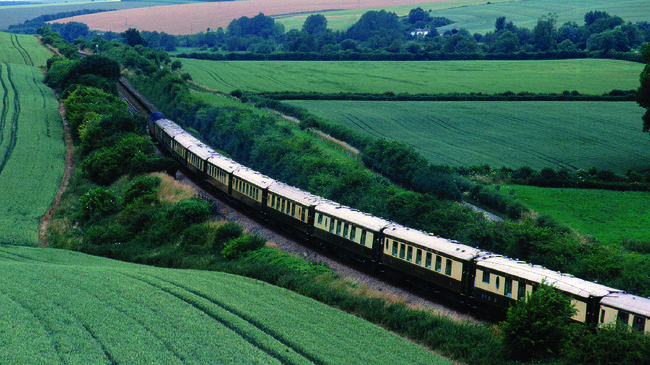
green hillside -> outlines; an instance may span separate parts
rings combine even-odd
[[[255,92],[275,92],[284,91],[334,93],[344,92],[381,94],[386,92],[415,94],[462,93],[480,92],[490,94],[507,92],[559,93],[576,90],[583,94],[601,95],[614,89],[629,90],[638,88],[638,77],[644,65],[638,63],[604,59],[586,59],[531,61],[428,61],[415,62],[385,61],[376,62],[370,61],[293,61],[212,61],[188,59],[181,59],[183,69],[191,75],[194,81],[209,88],[225,92],[230,92],[237,89]]]
[[[174,364],[179,363],[224,364],[228,363],[265,364],[349,364],[354,363],[377,364],[445,364],[449,362],[426,350],[367,322],[291,292],[254,280],[216,272],[164,269],[125,263],[63,250],[0,246],[0,339],[0,363],[15,364],[37,363],[50,364]]]
[[[24,35],[18,35],[10,33],[6,33],[0,32],[0,62],[25,65],[30,66],[45,66],[47,59],[53,55],[47,49],[40,45],[34,36]]]
[[[584,23],[584,14],[593,10],[607,11],[610,15],[615,15],[633,23],[650,19],[650,8],[645,0],[591,0],[587,1],[577,0],[498,0],[488,1],[466,0],[450,0],[444,1],[424,2],[420,4],[395,6],[382,8],[405,17],[411,9],[418,7],[431,12],[431,16],[446,17],[456,22],[452,26],[466,29],[472,33],[478,32],[483,33],[494,30],[494,24],[497,17],[504,16],[518,26],[532,29],[540,17],[552,12],[558,14],[558,26],[570,20],[580,25]],[[357,21],[362,14],[372,9],[334,11],[323,13],[328,21],[328,27],[335,30],[345,30]],[[277,19],[288,29],[300,29],[306,18],[310,14],[293,14]]]
[[[575,169],[597,167],[601,169],[611,169],[624,175],[629,169],[644,171],[650,167],[650,140],[647,134],[641,131],[643,110],[634,102],[376,102],[350,101],[292,101],[291,104],[306,108],[312,113],[338,124],[342,124],[373,137],[395,139],[409,144],[434,164],[463,165],[477,165],[486,163],[495,168],[504,166],[514,168],[528,166],[538,169],[547,167]]]
[[[38,244],[39,219],[43,216],[54,199],[64,171],[65,155],[64,133],[58,108],[58,103],[52,90],[42,83],[43,77],[42,71],[35,67],[0,62],[0,97],[2,101],[2,110],[0,119],[0,243],[34,246]]]

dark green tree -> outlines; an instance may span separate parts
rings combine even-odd
[[[146,47],[149,43],[143,38],[138,30],[134,28],[129,28],[128,30],[122,33],[122,35],[125,41],[128,45],[133,47],[137,45],[142,45]]]
[[[645,66],[643,70],[640,75],[640,85],[637,91],[637,103],[642,107],[647,110],[643,116],[643,132],[650,132],[650,44],[646,44],[645,48],[643,51],[643,59]]]
[[[323,32],[327,31],[327,20],[325,16],[321,14],[312,14],[307,17],[303,25],[302,30],[307,33],[316,36]]]
[[[541,359],[558,356],[566,341],[571,337],[573,330],[572,317],[576,311],[573,307],[569,298],[556,290],[551,286],[542,283],[537,290],[508,309],[507,318],[501,325],[504,347],[509,357],[519,360],[526,360],[534,358]]]
[[[555,49],[556,43],[556,31],[555,26],[557,18],[557,14],[553,14],[551,13],[538,19],[537,25],[533,28],[533,37],[536,50],[544,52],[549,51]]]
[[[82,38],[86,37],[89,33],[89,28],[86,24],[78,22],[67,22],[59,32],[62,37],[68,41],[71,42],[78,38]]]

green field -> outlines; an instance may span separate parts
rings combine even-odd
[[[282,91],[336,93],[342,92],[363,93],[383,93],[387,92],[415,94],[462,93],[480,92],[490,94],[505,92],[559,93],[576,90],[583,94],[601,95],[614,89],[629,90],[638,88],[640,74],[643,68],[642,64],[617,60],[587,59],[534,61],[429,61],[415,62],[383,61],[379,62],[367,61],[332,62],[328,61],[280,61],[276,62],[260,61],[211,61],[188,59],[180,59],[184,68],[196,82],[209,88],[224,92],[230,92],[237,89],[255,92],[277,92]]]
[[[352,101],[292,101],[291,104],[302,107],[334,123],[345,125],[373,137],[399,140],[411,145],[433,164],[464,165],[476,165],[486,163],[495,168],[504,166],[514,168],[528,166],[538,169],[546,167],[575,169],[597,167],[625,174],[629,169],[643,171],[650,167],[650,137],[641,131],[643,109],[633,102],[374,102]]]
[[[30,66],[45,66],[47,59],[53,55],[45,48],[39,44],[34,36],[13,34],[0,32],[0,62],[25,65]]]
[[[59,187],[64,170],[65,149],[63,128],[58,110],[58,103],[53,92],[42,83],[43,75],[41,70],[34,67],[4,63],[0,63],[0,97],[2,101],[2,109],[0,117],[0,243],[19,245],[37,245],[39,219],[43,216],[53,200]]]
[[[208,364],[353,364],[446,364],[450,363],[431,352],[358,318],[281,288],[254,280],[217,272],[164,269],[125,263],[63,250],[0,246],[0,364],[175,364],[185,363]]]
[[[491,1],[469,0],[452,0],[440,2],[423,2],[422,4],[387,7],[383,8],[400,16],[407,16],[410,10],[417,7],[431,11],[431,16],[447,17],[456,23],[449,26],[467,29],[471,33],[493,31],[496,17],[505,16],[517,26],[532,29],[540,17],[552,12],[558,15],[558,27],[570,20],[583,26],[585,13],[594,10],[606,11],[611,15],[615,15],[633,23],[650,20],[650,8],[646,0],[591,0],[587,1],[579,0],[495,0]],[[356,10],[333,11],[321,13],[327,17],[329,28],[335,30],[345,30],[357,21],[363,13],[374,9],[360,9]],[[293,14],[276,18],[288,30],[301,28],[308,14]]]
[[[559,221],[575,229],[581,234],[590,235],[606,244],[620,244],[625,240],[642,241],[646,242],[650,241],[650,215],[647,210],[650,205],[650,193],[644,192],[626,192],[586,189],[541,188],[531,186],[502,186],[501,190],[512,194],[524,203],[539,213],[551,215]]]

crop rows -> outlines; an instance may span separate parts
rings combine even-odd
[[[12,34],[0,32],[0,62],[31,66],[45,66],[47,59],[52,55],[45,48],[38,44],[37,39],[33,36]]]
[[[394,139],[410,144],[433,164],[462,165],[477,165],[485,163],[497,168],[504,166],[514,168],[529,166],[539,170],[546,167],[575,169],[597,167],[601,169],[611,169],[624,175],[628,169],[643,171],[650,163],[647,135],[641,131],[643,109],[633,102],[390,102],[328,101],[295,101],[291,104],[302,107],[337,124],[342,124],[376,138]]]
[[[65,150],[63,139],[63,129],[58,112],[58,104],[51,90],[42,83],[42,72],[37,68],[13,64],[4,64],[0,65],[0,98],[2,102],[2,111],[0,115],[0,192],[0,243],[8,243],[18,245],[37,245],[38,222],[54,198],[63,173]]]
[[[280,92],[284,91],[325,93],[329,94],[344,93],[370,93],[381,94],[387,92],[413,94],[481,93],[492,94],[507,92],[559,93],[576,90],[582,94],[601,95],[614,89],[629,90],[638,88],[638,77],[644,65],[632,62],[602,59],[548,60],[542,61],[419,61],[415,62],[393,61],[244,61],[213,61],[189,59],[182,59],[183,69],[190,73],[194,81],[209,88],[228,93],[236,89],[255,92]]]
[[[347,364],[355,362],[381,364],[406,363],[437,364],[444,363],[434,354],[357,318],[280,288],[253,280],[222,273],[165,269],[130,264],[59,250],[0,246],[0,318],[3,322],[0,333],[5,340],[0,342],[0,363],[131,363],[228,363]]]

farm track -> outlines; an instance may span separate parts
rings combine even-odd
[[[23,59],[26,65],[30,66],[34,66],[34,63],[30,55],[19,42],[18,37],[16,34],[11,34],[10,38],[11,42],[14,47],[19,53],[20,55]]]
[[[12,154],[17,142],[18,125],[18,121],[20,113],[20,105],[19,94],[12,77],[11,72],[11,67],[5,63],[5,67],[7,71],[7,79],[13,93],[13,114],[11,118],[11,122],[9,140],[8,144],[0,162],[0,174],[3,171]],[[3,98],[3,109],[9,109],[9,93],[7,88],[1,75],[1,68],[0,71],[0,79],[2,79],[2,83],[3,89],[7,98]],[[4,122],[0,131],[3,131],[6,126],[7,115],[5,114],[1,117]],[[0,136],[0,146],[3,140]]]

